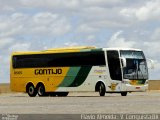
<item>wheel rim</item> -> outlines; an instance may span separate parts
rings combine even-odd
[[[38,93],[39,95],[43,95],[44,94],[44,90],[43,86],[40,86],[38,89]]]
[[[29,94],[33,95],[34,91],[34,87],[32,86],[30,86],[29,89]]]
[[[104,89],[104,85],[102,84],[101,84],[99,89],[100,95],[102,93]]]
[[[102,93],[102,86],[100,84],[99,92]]]

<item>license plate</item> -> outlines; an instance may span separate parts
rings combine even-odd
[[[140,89],[140,87],[136,87],[136,89]]]

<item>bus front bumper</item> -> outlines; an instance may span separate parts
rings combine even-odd
[[[126,91],[137,92],[141,92],[149,90],[148,89],[148,84],[142,85],[133,85],[127,84],[126,87]]]

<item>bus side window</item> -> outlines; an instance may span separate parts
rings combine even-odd
[[[122,80],[122,76],[121,72],[120,61],[118,51],[107,51],[108,64],[109,68],[110,76],[112,80]]]
[[[12,59],[14,60],[12,60],[12,64],[13,68],[16,68],[16,65],[17,59],[14,55]]]

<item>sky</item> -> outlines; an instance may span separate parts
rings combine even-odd
[[[86,46],[109,47],[126,47],[142,49],[144,52],[147,58],[154,60],[154,69],[149,69],[149,73],[150,79],[155,80],[160,79],[160,15],[160,0],[92,0],[11,0],[0,0],[0,83],[8,83],[10,80],[10,56],[12,52],[19,51],[38,51],[52,48],[72,46]]]

